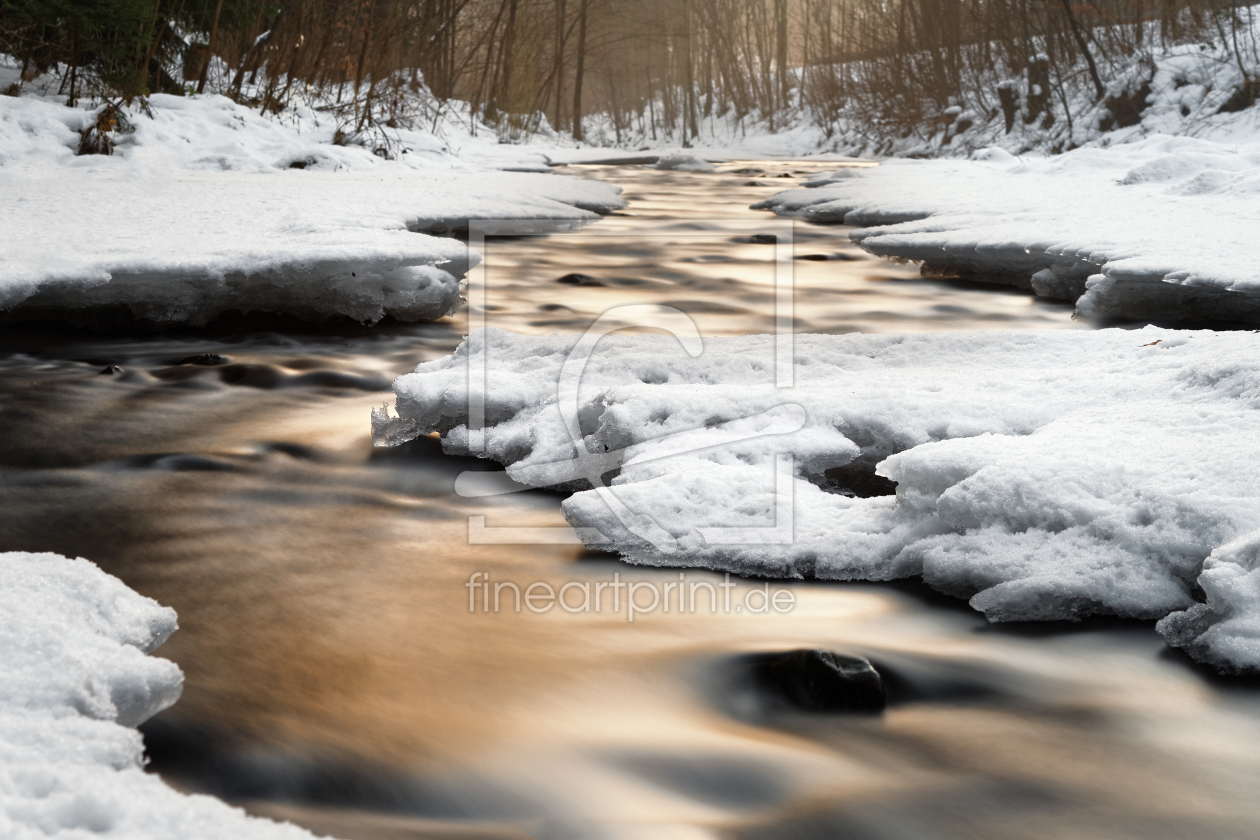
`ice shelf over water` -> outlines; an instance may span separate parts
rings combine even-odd
[[[399,154],[389,161],[364,148],[333,145],[331,131],[303,133],[266,119],[222,96],[184,98],[157,94],[149,99],[149,112],[129,113],[132,132],[115,131],[115,154],[75,156],[82,135],[99,113],[36,97],[0,97],[0,320],[114,307],[156,323],[203,323],[229,310],[279,312],[314,318],[342,315],[371,323],[387,315],[409,321],[445,316],[458,302],[458,280],[468,268],[469,256],[461,242],[421,232],[445,233],[465,227],[469,219],[518,219],[583,223],[625,206],[616,187],[589,180],[545,174],[499,171],[447,154]]]
[[[519,483],[580,489],[564,503],[565,515],[584,538],[640,564],[705,567],[759,575],[879,580],[919,576],[936,589],[964,598],[994,621],[1071,619],[1092,614],[1165,619],[1161,628],[1169,640],[1223,669],[1260,667],[1260,580],[1253,571],[1257,542],[1232,543],[1260,527],[1260,345],[1251,333],[1147,329],[1134,331],[1004,332],[898,335],[796,335],[792,387],[776,387],[774,340],[768,336],[708,338],[694,357],[672,336],[605,336],[581,371],[580,388],[558,383],[576,336],[529,337],[492,329],[475,334],[450,357],[427,363],[395,382],[398,417],[375,416],[378,442],[440,431],[447,451],[493,457]],[[486,364],[484,446],[469,438],[469,357]],[[776,484],[776,456],[791,454],[791,471]],[[612,474],[610,501],[590,484]],[[784,540],[764,528],[791,523]],[[705,528],[736,528],[724,536]]]
[[[1260,322],[1260,266],[1255,251],[1260,221],[1260,146],[1157,135],[1119,145],[1083,148],[1053,157],[1015,157],[997,148],[976,152],[972,160],[891,160],[874,167],[851,168],[818,177],[801,188],[780,193],[752,206],[813,221],[857,225],[851,237],[871,253],[924,261],[926,271],[1021,286],[1047,297],[1076,300],[1079,315],[1177,322],[1209,320]]]
[[[192,838],[199,840],[300,840],[313,835],[294,826],[253,818],[213,797],[181,794],[143,770],[143,742],[135,726],[177,701],[184,677],[175,663],[148,655],[176,629],[176,613],[131,590],[87,561],[55,554],[0,553],[0,837],[21,840],[94,837],[145,840]]]

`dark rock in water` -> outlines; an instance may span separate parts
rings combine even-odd
[[[117,375],[123,372],[119,366],[111,364],[100,371],[100,375]]]
[[[782,178],[792,178],[793,176],[792,174],[788,173],[783,173],[775,177]]]
[[[233,472],[239,470],[236,466],[222,460],[186,453],[164,453],[136,456],[124,459],[115,463],[134,469],[174,472]]]
[[[743,186],[748,187],[762,187],[767,186],[761,182],[755,181],[744,182]]]
[[[229,358],[213,353],[204,353],[186,357],[175,363],[178,365],[189,365],[214,366],[228,364]]]
[[[808,261],[854,261],[862,259],[862,255],[840,252],[825,254],[820,253],[800,255],[795,258]]]
[[[764,174],[764,170],[758,168],[750,167],[748,168],[742,168],[734,171],[734,174],[745,175],[760,175]]]
[[[865,464],[849,464],[844,466],[830,468],[824,471],[824,490],[842,495],[864,498],[895,495],[897,486],[895,482],[875,473],[874,466]]]
[[[571,273],[558,278],[556,282],[569,285],[578,286],[605,286],[606,284],[588,275],[577,273]]]
[[[777,244],[777,236],[772,234],[755,234],[750,237],[751,244]]]
[[[275,367],[269,365],[249,364],[233,364],[222,368],[219,372],[220,379],[224,384],[267,389],[279,387],[285,383],[287,377]],[[304,374],[301,378],[309,377],[313,374]]]
[[[885,688],[881,676],[867,660],[816,649],[805,649],[782,653],[759,655],[751,660],[751,672],[757,687],[769,698],[800,711],[829,713],[840,712],[878,712],[884,709],[886,701]]]

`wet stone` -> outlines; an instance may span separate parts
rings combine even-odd
[[[752,677],[757,687],[770,702],[800,711],[819,713],[862,712],[881,712],[887,701],[882,677],[866,659],[815,649],[804,649],[782,653],[766,654],[753,657],[750,663]]]
[[[186,357],[177,362],[176,365],[186,365],[215,366],[227,364],[229,361],[228,357],[213,353],[203,353]]]
[[[755,181],[748,181],[743,184],[743,186],[748,187],[762,187],[767,186],[761,182]]]
[[[797,259],[809,261],[855,261],[863,259],[861,255],[853,253],[835,252],[830,254],[819,253],[799,255]]]
[[[556,282],[568,285],[579,286],[604,286],[606,284],[591,276],[579,273],[571,273],[558,278]]]
[[[896,482],[876,474],[874,466],[866,464],[856,463],[824,470],[822,489],[841,495],[863,498],[896,495]]]
[[[104,368],[99,373],[99,375],[117,375],[123,372],[119,366],[111,364]]]

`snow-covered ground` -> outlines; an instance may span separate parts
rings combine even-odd
[[[148,655],[176,629],[175,612],[139,595],[86,560],[17,552],[0,554],[0,836],[14,840],[99,837],[132,840],[195,838],[300,840],[313,835],[294,826],[254,818],[210,796],[180,794],[143,769],[143,742],[134,726],[177,701],[184,676],[172,662]]]
[[[722,569],[760,575],[879,580],[919,575],[934,588],[964,597],[994,621],[1068,619],[1094,613],[1159,619],[1168,639],[1221,668],[1260,668],[1260,578],[1254,578],[1255,543],[1230,544],[1260,527],[1260,349],[1251,333],[1181,332],[1149,328],[1138,331],[997,332],[968,334],[795,336],[793,387],[775,387],[775,348],[771,337],[711,338],[686,352],[672,336],[605,337],[581,370],[580,389],[560,381],[576,336],[534,337],[491,330],[475,335],[451,357],[425,364],[396,382],[398,419],[377,418],[378,436],[395,440],[439,430],[448,451],[476,453],[507,464],[509,477],[524,484],[580,487],[619,467],[610,489],[586,489],[565,501],[565,514],[587,542],[616,549],[632,562]],[[484,448],[468,437],[469,359],[486,364]],[[776,455],[781,452],[794,458],[776,493]],[[751,531],[785,525],[784,500],[791,502],[789,535]]]
[[[814,221],[869,226],[852,237],[872,253],[925,261],[927,271],[1018,285],[1048,297],[1076,300],[1079,315],[1174,321],[1260,321],[1260,272],[1256,233],[1260,228],[1260,143],[1230,144],[1184,137],[1157,135],[1120,145],[1083,148],[1057,156],[1016,158],[996,148],[979,152],[970,160],[892,160],[875,167],[847,168],[753,206]]]
[[[458,302],[458,282],[470,259],[460,242],[420,231],[443,233],[466,226],[468,219],[500,218],[585,223],[624,206],[615,187],[589,180],[504,169],[545,169],[541,154],[466,136],[466,146],[421,131],[398,132],[390,148],[333,144],[335,125],[310,112],[285,125],[218,96],[190,97],[154,95],[110,135],[117,144],[113,155],[76,155],[82,135],[96,120],[102,108],[69,108],[60,97],[0,97],[0,319],[123,307],[135,317],[161,323],[203,323],[228,310],[283,312],[316,319],[341,314],[371,323],[387,315],[410,321],[446,315]]]
[[[817,147],[861,156],[964,157],[994,145],[1014,154],[1050,154],[1085,146],[1107,147],[1158,135],[1186,136],[1228,144],[1253,142],[1260,128],[1260,108],[1236,108],[1230,101],[1256,73],[1254,45],[1260,34],[1260,7],[1233,10],[1244,25],[1236,41],[1218,38],[1218,31],[1185,29],[1182,43],[1164,44],[1160,24],[1148,22],[1144,48],[1126,57],[1123,53],[1097,67],[1106,93],[1098,100],[1082,56],[1058,54],[1056,60],[1074,62],[1059,69],[1054,93],[1037,106],[1030,106],[1030,90],[1035,83],[1023,61],[1013,68],[1000,60],[1001,49],[968,54],[965,59],[971,66],[963,91],[945,110],[924,102],[923,119],[916,125],[895,122],[881,127],[861,102],[845,102],[826,140]],[[1012,86],[1019,106],[1009,130],[997,100],[1000,86]],[[1095,38],[1110,39],[1115,35],[1106,25],[1095,30]]]
[[[1231,102],[1248,80],[1256,78],[1255,45],[1260,37],[1260,7],[1233,9],[1241,28],[1233,40],[1210,22],[1187,14],[1176,37],[1155,21],[1147,22],[1144,37],[1130,53],[1113,47],[1132,38],[1131,27],[1098,26],[1093,39],[1113,46],[1097,69],[1106,94],[1098,99],[1083,56],[1035,41],[1037,50],[1056,52],[1051,96],[1033,97],[1034,81],[1023,48],[1012,65],[1003,60],[1009,44],[973,45],[960,59],[966,67],[955,96],[920,101],[913,116],[867,95],[840,96],[810,88],[824,78],[827,67],[811,66],[805,92],[801,91],[799,69],[791,73],[791,90],[782,109],[769,116],[755,110],[737,118],[734,109],[700,115],[692,132],[679,125],[651,128],[645,119],[623,121],[619,132],[609,114],[591,113],[584,122],[585,143],[577,143],[540,120],[541,133],[524,140],[560,147],[545,154],[556,162],[580,160],[632,149],[638,154],[666,154],[685,149],[708,160],[751,159],[829,155],[870,159],[964,157],[994,146],[1014,154],[1050,154],[1085,146],[1104,147],[1158,135],[1188,136],[1227,144],[1252,142],[1260,130],[1260,109]],[[833,72],[858,87],[881,87],[866,76],[870,68],[858,60],[851,65],[835,65]],[[1009,127],[999,101],[1001,87],[1014,92],[1016,111]],[[806,106],[830,95],[836,97],[816,112]],[[666,110],[659,98],[648,111],[660,114]]]

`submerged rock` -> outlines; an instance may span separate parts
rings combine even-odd
[[[202,353],[183,358],[175,364],[180,365],[216,366],[227,364],[229,360],[228,358],[214,353]]]
[[[579,273],[569,273],[557,279],[556,282],[568,285],[579,286],[604,286],[606,284],[591,276]]]
[[[803,649],[788,652],[761,655],[751,658],[750,667],[753,681],[768,700],[777,705],[785,705],[801,711],[826,713],[843,712],[878,712],[884,709],[887,700],[882,677],[866,659],[815,649]]]

